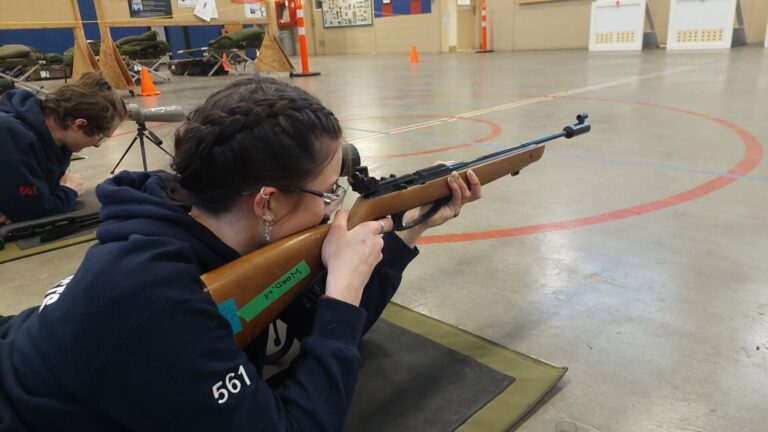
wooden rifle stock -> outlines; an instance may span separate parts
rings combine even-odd
[[[289,304],[323,269],[321,258],[321,248],[330,226],[322,225],[305,230],[266,246],[201,276],[203,282],[224,316],[231,322],[236,341],[241,348],[245,346],[269,326]],[[375,220],[422,206],[453,195],[446,181],[447,174],[437,178],[399,190],[368,198],[362,196],[357,199],[350,211],[348,225],[350,229],[363,222]],[[516,174],[525,167],[541,158],[545,150],[543,142],[564,136],[568,138],[589,131],[589,125],[584,123],[585,115],[581,116],[577,134],[570,125],[560,133],[510,149],[525,148],[455,170],[467,184],[467,171],[471,169],[483,185],[510,174]]]

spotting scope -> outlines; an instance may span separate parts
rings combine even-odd
[[[177,122],[185,120],[185,114],[181,106],[172,106],[153,108],[142,108],[135,104],[128,104],[127,107],[128,113],[128,117],[139,124],[144,124],[147,122]]]

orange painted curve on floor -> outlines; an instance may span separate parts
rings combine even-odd
[[[590,216],[561,221],[504,229],[441,235],[425,236],[418,241],[420,245],[486,240],[534,234],[590,226],[610,222],[641,215],[675,206],[702,197],[718,190],[738,180],[735,176],[744,176],[748,174],[759,165],[763,158],[763,148],[759,141],[749,132],[730,121],[690,110],[643,102],[581,97],[569,97],[569,99],[579,99],[628,104],[665,110],[689,115],[713,122],[729,129],[738,135],[742,139],[744,147],[744,154],[739,162],[727,172],[727,176],[720,176],[685,191],[660,199],[617,210]]]

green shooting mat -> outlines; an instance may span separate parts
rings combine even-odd
[[[48,242],[42,243],[39,235],[7,242],[0,250],[0,264],[22,258],[56,250],[66,247],[94,240],[97,226],[93,225],[87,226],[83,225],[82,228],[59,239]],[[44,226],[59,223],[73,217],[83,218],[95,216],[100,208],[100,203],[93,192],[86,192],[77,200],[77,209],[71,212],[30,221],[2,226],[0,231],[22,227],[28,227],[37,225]]]
[[[68,238],[25,248],[19,244],[20,241],[7,243],[2,251],[0,249],[0,264],[31,256],[60,249],[82,243],[94,240],[96,237],[94,228],[87,233],[74,235]]]
[[[567,370],[501,346],[493,342],[416,312],[393,302],[386,309],[381,320],[366,335],[360,347],[363,364],[346,424],[346,431],[361,431],[505,431],[515,426],[560,380]]]

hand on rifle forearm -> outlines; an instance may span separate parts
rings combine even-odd
[[[335,215],[328,234],[323,243],[321,255],[323,263],[327,269],[326,288],[326,295],[354,305],[359,305],[364,288],[369,279],[374,268],[382,259],[383,240],[381,234],[392,229],[392,220],[382,218],[382,222],[372,221],[361,223],[349,231],[347,227],[348,211],[344,210],[338,210]]]
[[[458,216],[463,205],[481,198],[481,185],[479,180],[470,169],[467,173],[467,177],[469,181],[469,186],[463,181],[459,175],[455,172],[447,179],[448,184],[453,193],[452,200],[442,207],[431,217],[424,222],[408,230],[397,232],[397,234],[409,247],[414,247],[417,240],[423,233],[427,229],[438,226]],[[431,208],[431,204],[415,209],[410,210],[405,214],[403,223],[406,224],[415,219]]]

